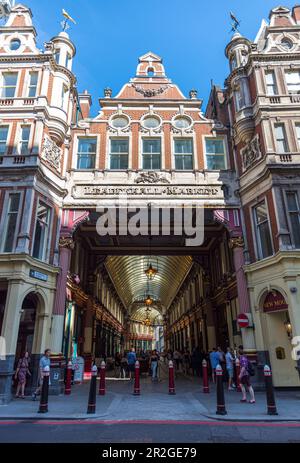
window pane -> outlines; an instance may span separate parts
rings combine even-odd
[[[287,195],[288,210],[291,211],[298,211],[298,209],[297,198],[296,193],[292,192],[288,192]]]
[[[296,124],[296,128],[297,138],[299,142],[300,140],[300,124]]]
[[[110,162],[110,168],[113,169],[127,169],[128,167],[128,156],[126,155],[111,155]]]
[[[224,156],[214,156],[208,155],[207,158],[207,169],[212,170],[218,170],[225,169],[225,161]]]
[[[300,83],[299,72],[297,71],[295,72],[286,72],[286,82],[289,84],[296,84]]]
[[[33,257],[39,259],[43,259],[45,255],[48,242],[48,233],[50,214],[50,208],[43,203],[39,203],[37,214],[36,226],[35,233],[33,249]]]
[[[184,165],[183,158],[185,157],[181,156],[175,156],[175,169],[180,170],[184,170]]]
[[[78,152],[79,153],[91,153],[95,154],[96,152],[96,139],[79,139]]]
[[[269,227],[268,222],[265,222],[259,226],[259,240],[260,238],[262,257],[264,258],[269,256],[273,254],[272,244]]]
[[[78,156],[78,160],[77,167],[79,169],[93,169],[95,166],[95,157],[92,153],[91,155],[87,154],[83,154]]]
[[[262,203],[258,206],[255,208],[256,214],[256,223],[259,224],[268,220],[267,212],[267,208],[265,203],[266,202]]]
[[[6,228],[5,233],[5,238],[4,249],[3,247],[4,252],[11,252],[13,249],[14,241],[16,230],[20,198],[20,194],[11,194],[9,197],[8,215]]]
[[[209,154],[224,154],[224,145],[223,140],[206,139],[206,152]]]
[[[143,152],[146,153],[160,153],[161,151],[161,140],[159,139],[143,139]]]
[[[4,73],[3,75],[4,81],[4,85],[7,86],[16,86],[17,80],[17,73]]]
[[[291,213],[290,216],[292,230],[293,240],[296,247],[299,248],[300,246],[300,213],[298,212],[296,213]]]
[[[145,155],[143,157],[143,169],[151,169],[151,156]]]
[[[122,140],[111,140],[111,153],[128,153],[128,140],[124,139]]]
[[[175,153],[189,153],[189,154],[193,152],[192,144],[192,140],[190,139],[180,140],[178,139],[174,141],[175,147]]]
[[[153,155],[152,158],[152,169],[160,169],[161,165],[160,164],[160,155]]]
[[[175,168],[178,170],[192,170],[193,168],[193,157],[189,155],[179,156],[181,155],[176,155],[175,158]]]

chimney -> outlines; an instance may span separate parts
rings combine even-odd
[[[83,91],[85,92],[78,95],[79,99],[79,103],[83,119],[85,119],[89,117],[91,105],[92,105],[92,100],[91,96],[88,92],[87,90]]]
[[[294,19],[297,24],[300,24],[300,5],[295,5],[292,10],[292,15]]]

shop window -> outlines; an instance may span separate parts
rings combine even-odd
[[[257,249],[259,259],[265,258],[273,254],[273,248],[269,222],[267,207],[266,203],[267,202],[263,201],[253,209],[254,217],[255,230]]]
[[[48,251],[48,245],[50,237],[50,221],[51,209],[46,205],[42,202],[39,202],[36,221],[35,231],[33,245],[33,252],[32,254],[34,258],[41,260],[46,260],[48,256],[47,257]]]

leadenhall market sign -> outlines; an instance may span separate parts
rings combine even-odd
[[[200,186],[192,186],[188,185],[172,186],[159,185],[141,186],[107,185],[77,185],[73,187],[72,196],[75,198],[84,198],[107,197],[111,197],[124,195],[138,197],[149,196],[172,197],[184,196],[185,197],[206,198],[210,197],[214,198],[223,199],[224,195],[221,186],[210,185]]]

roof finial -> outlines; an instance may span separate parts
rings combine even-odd
[[[69,21],[74,22],[72,23],[76,24],[76,22],[63,8],[62,10],[62,14],[64,17],[65,18],[61,23],[62,28],[63,32],[64,32],[71,27],[70,26],[68,22]]]
[[[230,17],[233,22],[231,25],[232,27],[231,32],[238,32],[238,28],[240,27],[241,21],[238,20],[235,15],[231,12],[230,13]]]

